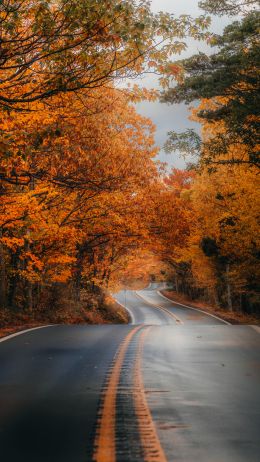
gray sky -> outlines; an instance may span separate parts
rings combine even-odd
[[[167,132],[174,128],[177,132],[183,131],[186,127],[199,129],[199,125],[194,123],[189,120],[189,112],[187,106],[183,104],[177,105],[168,105],[157,102],[151,103],[147,102],[137,103],[137,109],[139,113],[150,118],[154,122],[157,127],[156,134],[156,144],[161,147],[167,138]],[[198,0],[152,0],[152,8],[154,12],[165,11],[173,13],[177,15],[188,14],[195,17],[204,13],[198,7]],[[176,55],[176,59],[185,58],[194,54],[200,51],[212,53],[212,49],[203,42],[199,42],[189,39],[187,42],[188,46],[187,50],[180,55]],[[175,153],[170,154],[166,154],[161,150],[159,158],[164,162],[168,162],[169,166],[183,167],[185,164],[184,160]],[[220,34],[224,27],[230,22],[230,18],[217,17],[213,17],[212,20],[211,30]],[[147,87],[153,88],[158,85],[155,76],[148,76],[137,82]]]

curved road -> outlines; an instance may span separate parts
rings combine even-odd
[[[3,462],[84,462],[88,461],[107,462],[195,462],[258,462],[260,458],[259,437],[260,418],[259,375],[259,359],[260,343],[259,328],[252,326],[232,326],[206,314],[167,300],[157,293],[158,287],[154,285],[139,292],[123,291],[116,295],[116,299],[127,307],[132,317],[131,325],[73,326],[53,326],[31,331],[0,342],[0,455]]]
[[[208,325],[229,324],[222,320],[197,309],[195,309],[167,299],[158,291],[158,284],[150,284],[149,288],[139,291],[122,291],[115,297],[118,302],[127,308],[132,319],[132,324],[145,324],[166,325],[170,324],[189,325]]]

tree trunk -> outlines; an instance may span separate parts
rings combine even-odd
[[[233,311],[232,300],[231,293],[231,289],[229,277],[229,271],[230,269],[229,262],[226,266],[226,278],[227,294],[227,298],[228,310],[232,312]]]
[[[30,280],[26,280],[25,299],[25,309],[30,312],[34,311],[33,310],[33,284]],[[28,229],[26,233],[27,238],[25,240],[25,249],[26,253],[31,251],[30,238],[31,233],[29,229]],[[29,185],[29,188],[31,191],[35,189],[35,180],[33,177]]]
[[[77,267],[75,272],[74,281],[74,291],[75,297],[74,295],[75,301],[80,301],[80,296],[81,282],[82,276],[80,264],[78,267],[79,262],[77,260]]]
[[[15,309],[16,307],[15,299],[17,288],[18,279],[17,275],[13,274],[10,277],[9,281],[8,296],[8,305],[10,309]]]
[[[214,287],[213,292],[214,302],[217,308],[221,307],[220,306],[220,301],[219,299],[217,287]]]
[[[33,290],[33,286],[31,281],[27,279],[25,282],[25,309],[30,312],[32,312],[33,308],[33,296],[32,292]],[[27,238],[25,241],[25,250],[26,252],[30,252],[31,248],[30,247],[30,243],[28,239],[30,238],[30,231],[27,231],[28,240]],[[26,261],[27,263],[27,258]]]
[[[175,289],[178,295],[179,291],[179,288],[178,279],[176,275],[175,280]]]
[[[25,307],[27,311],[32,312],[33,310],[33,287],[31,282],[30,281],[26,281],[26,293],[25,295],[26,299],[25,301],[26,305]]]
[[[5,308],[6,306],[6,273],[5,258],[5,254],[3,245],[0,241],[0,308]],[[0,237],[2,236],[2,232],[0,229]]]
[[[81,293],[82,279],[83,263],[84,259],[85,249],[84,245],[82,245],[78,244],[77,249],[76,261],[75,265],[74,274],[74,295],[75,301],[80,301],[81,296],[80,293]]]

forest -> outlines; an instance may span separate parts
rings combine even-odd
[[[150,2],[145,0],[2,0],[0,8],[1,33],[0,52],[0,195],[0,324],[32,322],[108,322],[123,315],[107,313],[112,309],[110,293],[119,289],[147,283],[150,279],[165,280],[171,284],[175,292],[206,303],[223,311],[259,315],[258,283],[259,277],[258,121],[259,95],[259,12],[252,1],[210,0],[200,2],[202,14],[197,18],[152,12]],[[170,132],[164,148],[167,153],[180,152],[189,159],[184,170],[173,168],[170,173],[157,159],[159,150],[154,141],[155,128],[151,120],[138,114],[135,103],[146,100],[168,104],[185,103],[191,106],[190,117],[201,124],[200,135],[189,128],[182,133]],[[207,41],[213,49],[210,55],[199,53],[184,60],[177,57],[187,46],[187,37]],[[136,78],[147,72],[159,74],[160,90],[147,90],[134,83]],[[210,32],[211,14],[230,16],[230,23],[220,36]]]

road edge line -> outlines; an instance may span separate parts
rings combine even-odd
[[[0,343],[8,340],[15,337],[26,333],[35,330],[42,329],[44,328],[57,326],[59,324],[51,324],[47,325],[39,326],[31,328],[14,333],[7,336],[5,336],[2,338],[0,338]]]
[[[172,302],[178,305],[183,306],[189,309],[201,312],[207,315],[217,319],[224,323],[228,325],[232,325],[231,323],[213,314],[212,314],[200,309],[186,305],[179,302],[173,300],[169,298],[164,295],[158,290],[159,291],[156,291],[158,295],[159,295],[164,298],[168,301]]]
[[[173,313],[166,308],[161,306],[158,304],[154,304],[145,299],[143,296],[138,293],[138,291],[135,291],[136,296],[140,298],[144,301],[151,306],[156,309],[160,309],[167,313],[169,316],[174,318],[176,322],[176,323],[180,324],[184,324],[184,322],[180,319]]]
[[[134,315],[131,313],[127,306],[126,306],[121,303],[116,299],[113,297],[116,303],[117,303],[127,311],[130,317],[131,322],[127,324],[130,325],[137,325],[135,321]]]

